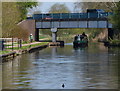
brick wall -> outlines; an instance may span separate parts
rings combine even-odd
[[[18,27],[19,26],[26,31],[28,31],[28,35],[30,35],[31,33],[35,39],[35,20],[23,20],[22,22],[18,23]],[[25,40],[28,40],[29,38],[29,36],[28,37],[28,39]]]

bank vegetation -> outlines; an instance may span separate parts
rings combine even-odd
[[[28,32],[26,30],[22,29],[16,25],[18,24],[18,23],[25,19],[26,19],[28,10],[29,8],[33,8],[33,7],[37,6],[37,2],[2,2],[2,37],[5,38],[15,38],[24,39],[22,40],[26,39],[27,36],[28,38]]]

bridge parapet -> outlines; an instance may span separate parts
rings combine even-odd
[[[96,18],[100,19],[98,18],[102,19],[100,18],[106,18],[110,15],[112,15],[112,13],[110,12],[99,12],[101,13],[98,12],[96,13],[54,13],[40,14],[34,14],[33,17],[27,18],[29,19],[42,20],[50,20],[48,21],[52,20],[56,20],[57,18],[57,20],[64,19],[98,19]]]

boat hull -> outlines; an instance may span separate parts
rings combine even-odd
[[[74,41],[73,44],[74,47],[87,47],[88,45],[88,41]]]

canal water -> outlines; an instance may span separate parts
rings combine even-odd
[[[64,89],[117,89],[118,87],[118,69],[119,71],[118,61],[120,61],[120,53],[119,48],[108,48],[103,45],[104,44],[92,43],[86,48],[82,48],[74,49],[72,43],[66,43],[64,47],[49,47],[45,49],[41,50],[37,50],[36,52],[25,54],[18,56],[13,60],[6,62],[2,64],[2,69],[3,89],[62,89],[62,84],[66,85],[65,86]]]

